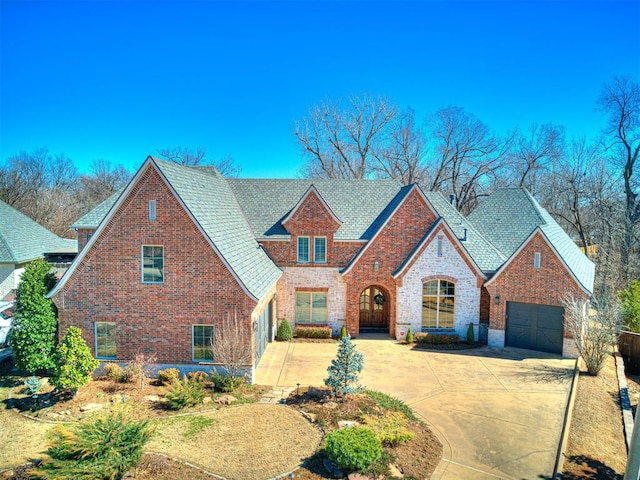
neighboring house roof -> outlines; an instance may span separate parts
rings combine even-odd
[[[101,221],[108,213],[111,208],[125,189],[123,189],[116,192],[109,197],[78,220],[70,227],[74,228],[93,229],[97,228]]]
[[[313,186],[334,214],[342,223],[334,235],[335,240],[369,240],[372,233],[370,227],[379,215],[389,204],[401,188],[401,184],[394,180],[386,179],[382,180],[364,179],[360,180],[282,179],[227,179],[257,240],[286,240],[290,235],[281,223],[297,205],[303,196]]]
[[[59,237],[27,216],[5,203],[0,201],[0,263],[22,263],[44,257],[44,253],[77,252],[77,241]]]
[[[525,188],[506,188],[497,190],[488,197],[469,215],[468,220],[474,224],[478,231],[507,257],[512,257],[531,236],[538,227],[542,231],[561,259],[584,289],[589,292],[593,292],[595,266],[580,250],[565,231],[560,227],[546,210],[542,207]]]

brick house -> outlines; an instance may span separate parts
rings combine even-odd
[[[155,354],[160,364],[178,366],[183,370],[202,368],[202,364],[216,364],[205,346],[224,316],[236,316],[242,323],[253,359],[247,370],[251,375],[269,341],[273,340],[278,321],[286,317],[293,325],[329,325],[336,334],[344,324],[353,337],[369,331],[385,332],[399,339],[409,330],[466,334],[468,323],[492,346],[508,345],[568,355],[574,354],[563,326],[562,297],[567,293],[588,300],[593,287],[594,267],[544,209],[523,189],[499,189],[465,219],[440,193],[424,192],[416,185],[402,186],[394,180],[317,180],[225,179],[213,167],[187,167],[149,157],[122,193],[113,196],[77,222],[80,253],[70,269],[50,294],[59,310],[60,336],[71,325],[78,325],[100,360],[127,361],[139,350]]]

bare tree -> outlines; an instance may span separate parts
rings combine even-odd
[[[568,297],[564,300],[565,314],[565,326],[571,334],[576,346],[586,365],[588,373],[597,376],[604,364],[605,358],[612,352],[612,346],[616,340],[620,327],[619,305],[614,297],[601,297],[600,299],[592,298],[590,307],[589,302],[578,300],[572,297]]]
[[[640,185],[637,172],[635,168],[640,150],[640,85],[634,80],[627,76],[617,76],[603,86],[598,101],[598,107],[607,117],[607,124],[605,130],[608,142],[607,147],[612,154],[614,163],[621,167],[623,174],[625,204],[623,237],[620,248],[620,260],[623,268],[622,273],[626,284],[632,278],[634,270],[638,267],[638,254],[640,246],[634,231],[640,221],[640,200],[637,195]]]
[[[235,178],[239,176],[242,169],[231,156],[225,156],[218,160],[207,157],[206,149],[202,147],[198,147],[194,149],[187,147],[179,147],[157,149],[158,154],[165,159],[186,166],[198,166],[213,165],[223,176]]]
[[[226,376],[234,378],[239,376],[240,371],[251,363],[251,347],[246,334],[246,329],[238,318],[238,314],[234,312],[233,316],[229,314],[223,316],[220,325],[214,329],[214,337],[212,340],[212,346],[215,362],[222,364]]]
[[[473,115],[466,112],[460,107],[453,106],[438,110],[428,122],[428,133],[431,140],[427,158],[426,189],[454,195],[456,208],[466,214],[476,207],[479,196],[488,194],[497,173],[504,163],[505,158],[513,140],[513,134],[509,134],[506,138],[500,138],[494,135],[487,125]]]
[[[351,96],[347,102],[327,100],[309,109],[307,116],[295,123],[294,133],[300,143],[306,163],[302,171],[303,176],[314,178],[332,178],[355,179],[364,178],[371,173],[376,163],[376,155],[381,156],[385,146],[386,132],[398,112],[398,108],[383,97],[373,98],[366,95]]]
[[[113,165],[109,160],[101,159],[97,159],[92,162],[90,169],[90,174],[80,176],[80,188],[77,195],[83,206],[84,213],[88,211],[118,191],[124,188],[131,178],[132,174],[123,165]]]

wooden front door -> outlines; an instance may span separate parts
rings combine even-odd
[[[360,328],[387,328],[389,324],[389,300],[387,294],[381,288],[374,286],[365,288],[360,296],[359,305],[359,324]]]

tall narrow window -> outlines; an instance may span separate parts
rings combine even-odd
[[[142,283],[163,283],[164,271],[163,246],[142,246]]]
[[[437,241],[437,256],[441,257],[443,254],[443,238],[442,236],[438,236]]]
[[[314,262],[319,263],[326,263],[326,237],[314,237]]]
[[[213,326],[209,325],[193,325],[192,329],[193,345],[193,361],[213,361]]]
[[[297,244],[297,263],[309,263],[309,237],[298,237]]]
[[[445,280],[431,280],[423,283],[422,327],[426,329],[433,328],[454,328],[455,283]]]
[[[539,269],[540,268],[541,256],[540,252],[535,252],[534,255],[534,267],[535,269]]]
[[[150,200],[148,205],[149,209],[149,220],[154,221],[156,220],[156,201],[154,200]]]
[[[116,325],[114,322],[95,322],[95,340],[96,358],[115,359],[116,357],[116,337],[115,333]]]
[[[327,292],[296,292],[296,323],[327,324]]]

